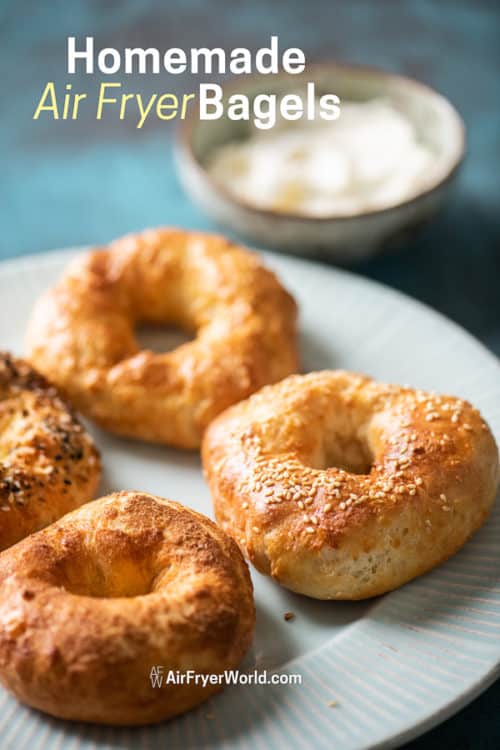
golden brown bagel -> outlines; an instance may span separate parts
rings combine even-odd
[[[209,519],[172,501],[137,492],[121,492],[89,503],[39,533],[31,536],[0,555],[0,680],[20,701],[57,717],[118,725],[134,725],[160,721],[188,710],[218,691],[221,686],[195,684],[152,686],[150,676],[151,667],[161,666],[165,682],[170,669],[216,675],[238,664],[251,643],[255,618],[251,580],[247,566],[235,542]]]
[[[124,435],[186,448],[198,448],[204,428],[219,412],[268,383],[276,382],[297,369],[295,302],[256,255],[219,236],[171,229],[157,229],[121,238],[105,249],[95,250],[72,263],[60,281],[36,305],[29,327],[27,343],[31,362],[70,396],[78,408],[108,430]],[[140,350],[133,331],[136,323],[173,324],[195,335],[195,340],[163,354]]]
[[[92,441],[69,408],[58,395],[56,389],[26,363],[0,351],[0,551],[28,535],[51,523],[66,513],[91,499],[100,479],[100,462],[98,453]]]
[[[256,394],[221,414],[208,429],[203,443],[203,461],[213,498],[217,520],[242,546],[258,570],[269,575],[288,588],[319,599],[360,599],[384,593],[431,569],[455,552],[484,521],[495,499],[498,481],[498,453],[494,438],[477,410],[463,400],[375,382],[368,378],[341,371],[326,371],[291,377]]]

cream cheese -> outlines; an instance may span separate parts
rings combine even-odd
[[[315,217],[338,215],[353,215],[395,205],[414,196],[431,184],[434,159],[431,149],[419,141],[417,132],[409,119],[388,100],[376,99],[365,102],[341,102],[339,119],[333,122],[317,119],[277,124],[272,130],[262,131],[254,129],[248,139],[223,145],[214,152],[208,168],[212,176],[238,199],[261,208]]]

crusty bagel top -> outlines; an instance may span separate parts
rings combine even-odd
[[[21,608],[24,629],[32,627],[31,639],[53,640],[60,650],[66,643],[75,657],[90,658],[89,643],[93,642],[97,649],[95,659],[114,651],[117,657],[131,645],[126,640],[141,635],[144,645],[164,647],[168,642],[186,646],[182,654],[164,652],[162,656],[181,663],[195,657],[195,649],[211,649],[215,653],[226,653],[234,644],[234,638],[242,628],[247,638],[253,623],[252,589],[247,567],[235,543],[211,521],[198,513],[177,503],[143,493],[129,491],[117,493],[84,505],[45,529],[29,537],[0,555],[0,632],[6,637],[10,629],[16,628],[14,600],[25,603]],[[122,629],[126,638],[113,642],[109,637]],[[192,652],[186,645],[192,639]],[[45,658],[41,648],[38,659]]]
[[[137,437],[195,448],[206,425],[221,410],[269,382],[274,382],[297,369],[296,303],[254,253],[233,244],[221,236],[159,228],[119,239],[106,248],[92,251],[70,265],[60,282],[37,303],[28,329],[28,350],[35,365],[71,395],[77,406],[109,429]],[[174,324],[195,335],[195,339],[166,354],[141,350],[134,334],[135,323]]]
[[[24,361],[2,351],[0,355],[0,549],[7,547],[28,534],[41,528],[91,498],[100,479],[100,464],[99,455],[92,441],[69,406],[59,395],[56,388],[35,371]]]
[[[221,686],[191,682],[180,684],[166,682],[169,670],[218,675],[238,664],[252,640],[255,615],[249,570],[236,544],[217,525],[200,514],[177,503],[140,492],[127,491],[114,494],[85,505],[0,554],[0,680],[24,703],[63,718],[121,725],[141,724],[162,720],[183,712],[206,699]],[[150,680],[150,671],[156,665],[165,670],[165,685],[156,690]]]
[[[279,578],[279,571],[292,566],[294,555],[297,567],[308,569],[303,557],[308,555],[327,571],[326,550],[349,550],[353,557],[392,544],[384,530],[390,529],[396,545],[401,543],[402,534],[426,533],[427,544],[434,542],[442,558],[448,555],[482,522],[493,501],[498,481],[498,451],[492,434],[477,410],[463,400],[398,386],[379,384],[368,378],[340,371],[325,371],[287,378],[227,410],[210,425],[203,443],[203,460],[220,524],[241,542],[258,568]],[[420,551],[419,571],[434,557]],[[314,575],[309,569],[310,590],[314,590]],[[316,571],[317,590],[321,588],[321,575]]]

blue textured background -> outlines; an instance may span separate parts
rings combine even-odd
[[[500,2],[469,0],[370,0],[342,1],[266,0],[179,0],[172,2],[132,2],[0,0],[1,111],[0,122],[1,175],[0,186],[0,259],[59,247],[102,242],[125,232],[164,222],[199,228],[212,228],[211,222],[198,212],[181,190],[173,169],[171,150],[173,125],[155,121],[136,131],[134,121],[121,122],[110,116],[96,124],[91,108],[82,111],[78,122],[55,122],[45,117],[34,123],[31,114],[47,80],[64,85],[69,79],[65,72],[66,35],[95,35],[96,47],[153,46],[213,46],[258,48],[267,42],[270,34],[279,34],[282,46],[301,46],[310,60],[333,57],[352,62],[372,64],[411,75],[431,84],[450,98],[464,117],[468,130],[468,155],[457,192],[443,213],[395,253],[358,265],[356,270],[400,289],[424,301],[460,323],[500,354],[500,296],[497,289],[500,269],[500,84]],[[498,750],[500,746],[500,687],[498,682],[464,711],[411,745],[411,750]],[[195,86],[188,76],[164,77],[122,77],[125,89],[145,93],[159,91],[190,92]],[[90,77],[72,76],[73,91],[95,91],[95,84]]]

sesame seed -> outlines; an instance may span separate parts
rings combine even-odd
[[[310,526],[306,527],[306,532],[310,534],[314,533],[315,531],[314,527]]]
[[[446,495],[443,492],[441,495],[440,493],[440,498],[442,501],[446,501],[447,499]]]
[[[259,527],[255,526],[253,526],[252,529],[255,533],[258,533],[259,531]]]
[[[330,503],[327,503],[324,507],[324,511],[327,512],[331,510],[332,506]]]
[[[243,502],[242,504],[242,508],[245,509],[249,508],[248,507],[248,502]]]

